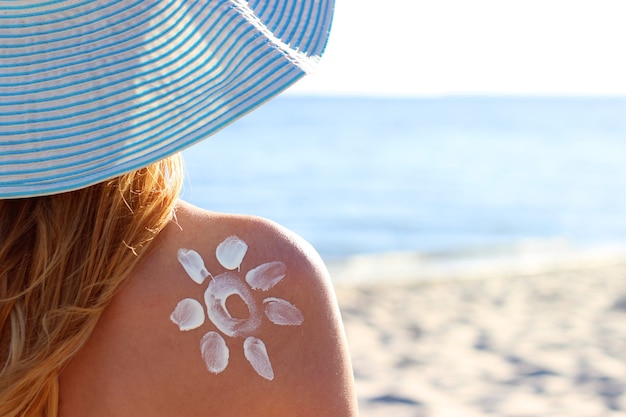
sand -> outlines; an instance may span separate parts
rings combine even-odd
[[[504,262],[497,267],[472,269],[465,275],[458,273],[445,280],[446,267],[428,276],[397,279],[383,274],[385,261],[391,270],[403,268],[397,263],[412,262],[405,254],[359,261],[355,271],[369,264],[378,271],[376,279],[357,284],[358,279],[349,279],[350,268],[330,265],[339,280],[336,289],[349,341],[362,417],[446,416],[566,417],[626,417],[626,258],[591,262],[580,252],[580,256],[522,271]]]

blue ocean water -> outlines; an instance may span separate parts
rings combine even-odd
[[[285,225],[309,240],[327,260],[355,254],[400,251],[433,252],[513,243],[521,240],[562,238],[580,244],[626,243],[626,98],[555,98],[467,97],[402,99],[315,97],[281,96],[210,138],[184,152],[189,180],[183,195],[188,201],[210,210],[261,215]]]

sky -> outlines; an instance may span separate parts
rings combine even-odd
[[[378,96],[515,95],[570,96],[626,95],[626,0],[336,0],[335,16],[327,49],[316,72],[306,77],[291,89],[291,93]]]

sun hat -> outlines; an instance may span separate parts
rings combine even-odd
[[[142,167],[179,151],[207,137],[276,95],[307,73],[317,62],[325,46],[331,22],[333,0],[112,0],[24,1],[0,1],[0,198],[18,198],[60,193],[85,187]]]

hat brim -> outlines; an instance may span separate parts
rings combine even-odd
[[[198,2],[127,0],[123,1],[23,2],[28,4],[0,10],[0,115],[0,198],[17,198],[59,193],[82,188],[148,165],[204,139],[273,97],[298,80],[316,63],[326,44],[332,16],[333,0],[207,1]]]

